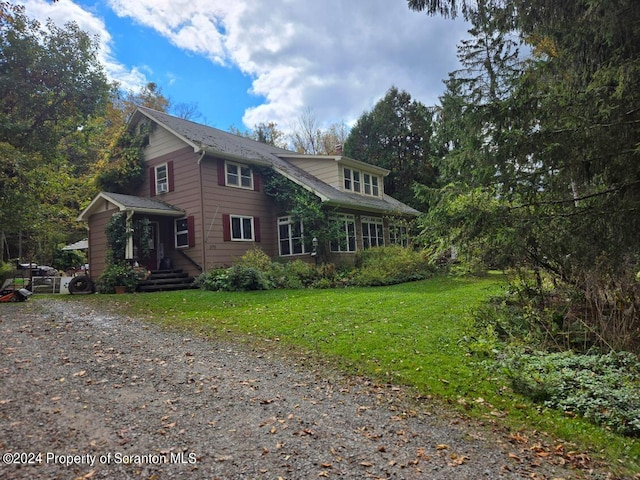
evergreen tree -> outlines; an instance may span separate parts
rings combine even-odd
[[[543,270],[576,291],[576,308],[605,345],[633,346],[631,338],[611,340],[610,331],[632,331],[637,328],[640,294],[635,278],[640,268],[640,161],[640,12],[633,0],[556,2],[551,0],[506,2],[486,0],[465,6],[464,13],[474,26],[474,40],[461,46],[461,57],[468,73],[481,64],[483,76],[453,74],[442,102],[439,133],[450,148],[439,166],[450,183],[441,191],[440,202],[425,223],[425,231],[451,232],[462,248],[508,253],[506,261]],[[513,63],[510,46],[513,36],[528,47],[529,58]],[[427,9],[453,7],[453,2],[409,2]]]
[[[390,170],[390,174],[385,179],[385,192],[403,202],[418,208],[422,206],[414,197],[413,188],[415,183],[433,185],[436,179],[436,172],[431,163],[432,149],[431,141],[432,133],[432,111],[419,102],[412,99],[410,94],[392,87],[370,112],[366,112],[357,120],[344,145],[344,152],[346,156],[373,164]]]

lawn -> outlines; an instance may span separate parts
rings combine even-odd
[[[468,332],[471,310],[502,288],[502,277],[497,274],[482,278],[438,277],[428,280],[387,287],[316,290],[278,290],[251,292],[209,292],[198,290],[120,296],[104,295],[66,297],[71,301],[93,302],[159,323],[170,328],[177,328],[213,337],[225,337],[287,352],[319,358],[351,373],[368,376],[378,382],[409,386],[417,396],[429,396],[461,410],[465,415],[505,425],[514,432],[535,430],[549,433],[572,450],[588,451],[605,459],[607,463],[623,465],[634,472],[640,471],[640,442],[611,433],[575,418],[566,418],[558,413],[537,407],[525,399],[513,393],[500,373],[485,367],[481,360],[470,355],[463,340]]]

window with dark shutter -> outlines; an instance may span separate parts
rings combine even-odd
[[[175,188],[174,179],[174,168],[173,170],[174,162],[172,161],[168,161],[167,164],[167,172],[168,186],[168,190],[169,192],[173,192]]]
[[[189,233],[188,222],[188,218],[184,218],[175,220],[175,244],[176,248],[184,248],[188,247],[190,242]]]
[[[223,223],[223,240],[226,241],[231,241],[231,234],[230,215],[228,214],[224,214],[222,215]]]
[[[155,196],[156,194],[155,184],[156,180],[155,167],[150,167],[149,170],[149,181],[150,191],[149,193],[151,197]]]
[[[223,235],[224,241],[252,241],[261,242],[259,217],[236,215],[223,214]]]
[[[225,175],[225,161],[221,159],[218,159],[217,163],[217,167],[218,185],[222,186],[226,186]]]

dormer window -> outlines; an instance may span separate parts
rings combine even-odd
[[[365,173],[363,176],[364,178],[364,193],[367,195],[379,196],[379,177]]]
[[[348,168],[344,168],[343,173],[344,171],[344,186],[345,190],[351,190],[353,189],[352,184],[353,186],[352,179],[352,170]]]
[[[360,172],[358,171],[353,171],[353,191],[358,193],[361,191],[361,187]]]
[[[343,169],[344,185],[344,189],[348,191],[352,191],[356,193],[364,193],[365,195],[378,196],[380,195],[379,178],[377,175],[366,173],[346,167]]]
[[[254,189],[252,169],[245,165],[229,162],[225,162],[225,171],[226,185],[241,188],[250,189]]]

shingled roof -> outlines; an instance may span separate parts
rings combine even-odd
[[[185,212],[177,207],[173,206],[152,198],[134,196],[107,192],[100,192],[78,217],[78,221],[87,221],[90,216],[101,208],[99,202],[105,200],[116,206],[121,212],[129,212],[179,217],[184,216]]]
[[[420,212],[387,195],[379,197],[367,196],[343,191],[321,180],[284,158],[294,155],[301,158],[306,156],[301,154],[256,141],[208,126],[177,117],[145,107],[139,107],[131,121],[136,120],[140,114],[154,121],[193,147],[195,152],[203,152],[212,156],[232,159],[249,163],[270,166],[277,172],[317,195],[324,203],[345,208],[351,208],[386,214],[397,214],[417,216]],[[327,156],[328,159],[338,160],[347,157],[337,156]]]

